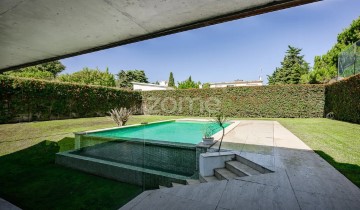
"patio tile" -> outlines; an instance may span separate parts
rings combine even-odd
[[[258,145],[249,144],[245,144],[242,149],[242,152],[256,153],[259,154],[270,155],[274,155],[274,149],[273,147]]]
[[[5,200],[1,198],[0,199],[0,209],[3,210],[21,210],[21,209]]]
[[[315,173],[309,174],[302,173],[297,170],[286,169],[288,174],[290,182],[295,190],[300,191],[311,193],[316,193],[329,196],[330,197],[347,199],[352,200],[360,200],[360,189],[346,179],[339,177],[335,179],[331,179],[327,177],[330,177],[325,175]],[[335,172],[338,173],[340,172]]]
[[[299,208],[296,198],[292,190],[275,186],[266,185],[249,182],[238,180],[231,180],[228,184],[221,198],[218,206],[223,208],[230,209],[293,209],[295,210]]]
[[[273,155],[267,155],[255,153],[245,152],[240,152],[239,154],[243,157],[249,160],[265,167],[274,167],[275,165],[275,160]]]
[[[120,208],[122,210],[126,210],[131,209],[139,203],[145,198],[151,194],[154,190],[147,190],[149,191],[145,191],[133,199],[125,205]]]
[[[296,166],[297,167],[318,167],[322,168],[324,167],[328,167],[329,165],[326,161],[321,158],[314,153],[310,152],[303,151],[289,150],[285,153],[284,149],[279,150],[279,148],[274,148],[275,154],[275,167],[284,168]]]
[[[182,209],[191,210],[209,210],[216,209],[216,205],[211,205],[197,201],[165,193],[159,191],[155,191],[148,196],[144,198],[141,202],[131,208],[133,210],[153,209],[160,210],[184,210]]]
[[[217,181],[219,182],[204,183],[196,185],[190,185],[180,186],[172,188],[166,188],[158,190],[160,191],[160,192],[178,196],[181,197],[213,205],[217,205],[222,194],[226,186],[227,182],[228,181]]]
[[[357,201],[344,199],[330,197],[315,193],[309,193],[305,192],[295,191],[296,196],[300,205],[301,209],[305,210],[309,209],[330,210],[328,209],[351,210],[358,210],[360,207],[360,202],[358,199]]]
[[[290,190],[292,190],[292,188],[285,170],[281,169],[278,169],[277,171],[273,173],[269,173],[260,175],[252,176],[241,177],[237,178],[238,180],[247,181],[253,182],[270,186],[284,188]]]

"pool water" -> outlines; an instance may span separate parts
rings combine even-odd
[[[220,126],[213,122],[207,122],[185,121],[172,121],[168,122],[154,123],[145,125],[129,127],[121,128],[112,130],[102,131],[91,133],[87,135],[89,136],[106,137],[113,138],[140,139],[160,141],[175,142],[182,143],[197,144],[201,142],[203,136],[202,132],[206,126],[210,126],[213,128],[212,133],[214,134],[221,130]],[[223,127],[227,127],[231,123],[225,123]]]

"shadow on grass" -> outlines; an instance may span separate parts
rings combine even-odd
[[[117,209],[133,198],[141,192],[141,188],[134,185],[119,182],[95,176],[60,166],[55,164],[55,154],[58,152],[69,150],[74,148],[74,138],[65,138],[58,142],[54,142],[46,140],[26,149],[0,157],[0,196],[23,209]]]
[[[353,164],[336,162],[333,158],[326,153],[320,150],[314,150],[314,151],[330,164],[346,177],[352,182],[360,188],[360,166],[358,165]]]

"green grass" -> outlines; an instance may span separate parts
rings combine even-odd
[[[74,137],[73,132],[85,131],[104,128],[115,127],[116,125],[109,117],[98,117],[96,118],[86,118],[62,120],[23,123],[9,124],[4,124],[0,125],[0,155],[8,154],[31,146],[44,140],[58,141],[66,137]],[[149,122],[180,118],[182,117],[168,116],[142,116],[136,115],[131,118],[127,124],[137,124],[143,122]]]
[[[72,132],[111,127],[114,127],[114,123],[109,119],[105,117],[96,118],[78,119],[26,123],[10,124],[0,125],[0,197],[5,199],[24,209],[117,209],[142,192],[141,187],[111,180],[95,176],[75,170],[60,166],[54,163],[56,153],[74,148],[74,140]],[[149,122],[177,118],[175,117],[153,116],[135,116],[127,123],[132,124],[143,122]]]
[[[360,188],[360,125],[340,121],[318,118],[313,119],[275,119],[297,136],[323,158]]]

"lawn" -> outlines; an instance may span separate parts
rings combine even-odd
[[[339,121],[320,118],[314,119],[275,119],[279,122],[293,133],[339,171],[360,188],[360,125]]]
[[[60,151],[64,151],[74,148],[73,132],[111,127],[115,125],[109,118],[103,117],[93,118],[63,120],[0,125],[0,196],[24,209],[117,209],[142,192],[140,187],[103,178],[84,173],[54,164],[55,154]],[[360,125],[325,119],[269,119],[278,121],[301,139],[321,156],[358,186],[360,187]],[[134,116],[127,124],[132,124],[179,118],[171,116]]]
[[[117,209],[142,192],[142,188],[134,185],[119,182],[91,175],[54,164],[55,154],[60,151],[66,151],[74,148],[74,140],[72,132],[111,127],[115,125],[111,120],[105,117],[94,118],[63,120],[0,125],[0,197],[5,199],[24,209]],[[170,119],[176,117],[154,116],[135,116],[127,123],[131,124]]]

